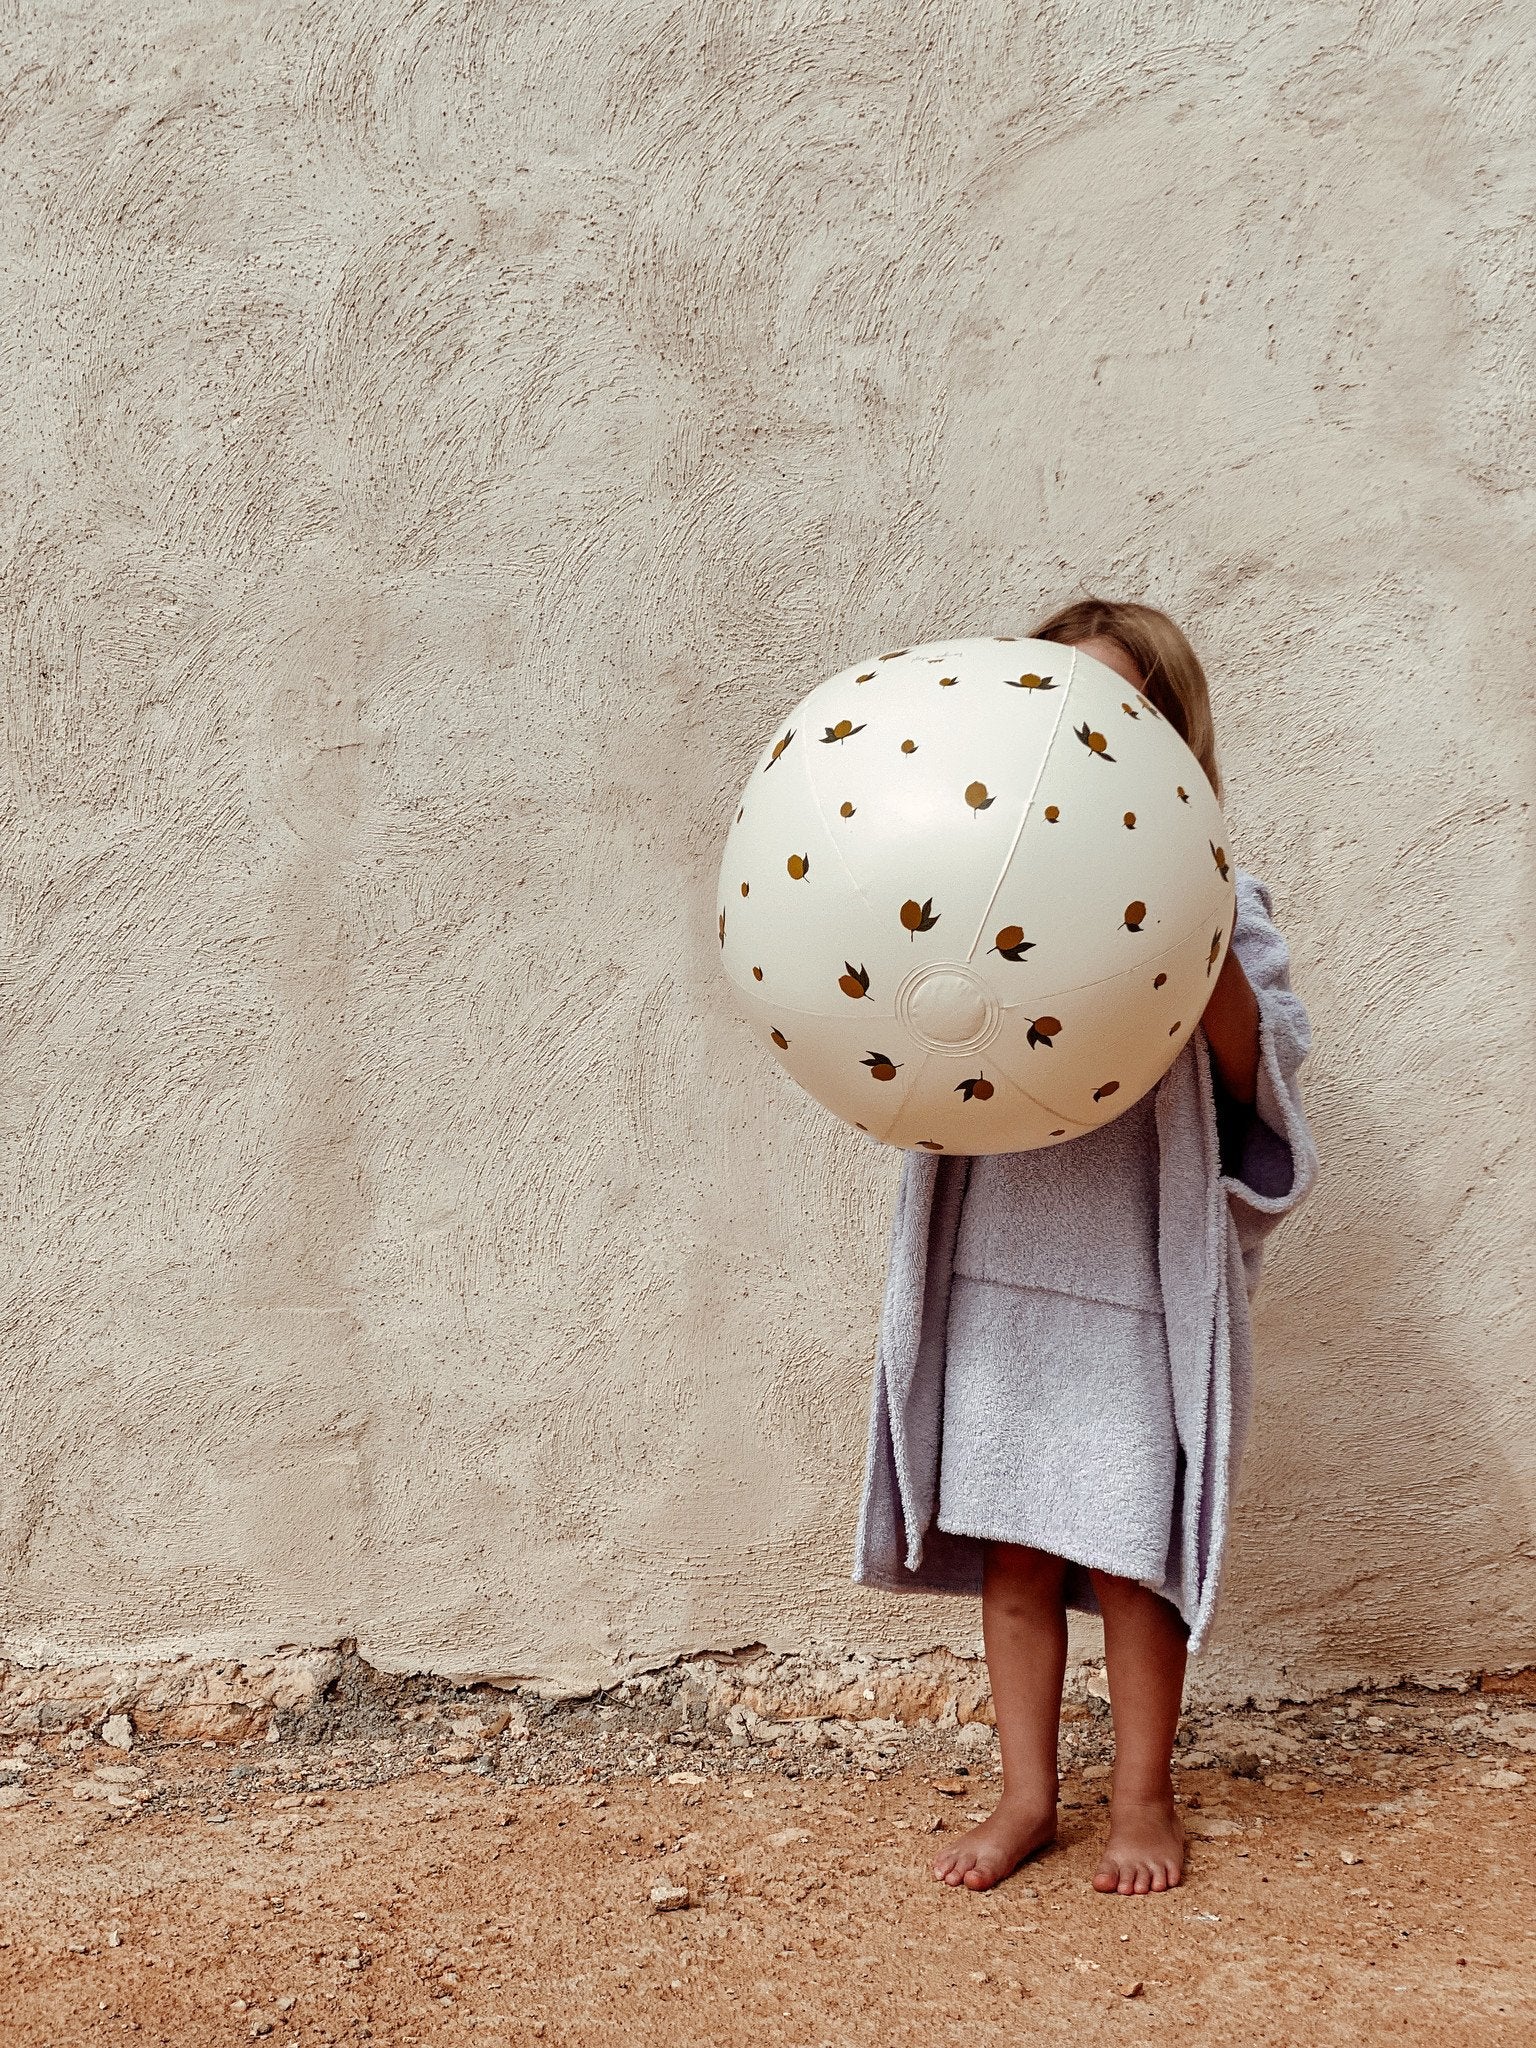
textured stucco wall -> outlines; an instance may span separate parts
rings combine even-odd
[[[1521,8],[1383,5],[668,5],[377,0],[62,7],[12,0],[1,110],[7,802],[3,1647],[36,1656],[232,1652],[353,1635],[377,1664],[579,1683],[702,1646],[978,1646],[971,1603],[888,1600],[847,1583],[870,1364],[897,1163],[800,1097],[733,1018],[718,972],[711,890],[735,794],[780,709],[844,660],[943,631],[1011,631],[1079,582],[1168,605],[1209,659],[1235,858],[1270,879],[1317,1035],[1309,1082],[1325,1181],[1274,1244],[1256,1319],[1261,1386],[1221,1627],[1201,1680],[1216,1691],[1516,1661],[1533,1645],[1530,1235],[1528,752],[1520,600],[1535,478],[1519,352],[1530,258]]]

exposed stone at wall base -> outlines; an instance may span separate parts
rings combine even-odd
[[[784,1743],[830,1747],[896,1742],[907,1729],[975,1727],[978,1740],[989,1740],[994,1718],[984,1662],[937,1651],[901,1658],[781,1655],[757,1647],[689,1658],[621,1680],[579,1699],[551,1699],[530,1684],[488,1676],[460,1681],[427,1675],[380,1674],[347,1641],[332,1647],[286,1649],[249,1661],[203,1662],[186,1659],[84,1666],[0,1660],[0,1738],[90,1731],[121,1748],[136,1738],[231,1745],[258,1740],[313,1742],[395,1733],[402,1723],[429,1723],[450,1746],[521,1737],[560,1725],[613,1723],[631,1738],[678,1745],[723,1736],[733,1744]],[[1508,1694],[1512,1703],[1536,1696],[1536,1672],[1468,1673],[1450,1682],[1452,1690]],[[1068,1672],[1067,1704],[1108,1697],[1102,1667],[1081,1664]]]
[[[52,1664],[30,1667],[16,1662],[0,1663],[0,1735],[46,1734],[96,1726],[119,1714],[126,1717],[133,1731],[166,1740],[234,1743],[265,1734],[277,1713],[304,1714],[337,1682],[343,1667],[343,1652],[334,1650],[286,1650],[251,1662],[203,1663],[185,1659],[140,1664],[116,1663],[74,1668]]]

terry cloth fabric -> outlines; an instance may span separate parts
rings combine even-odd
[[[971,1161],[953,1261],[947,1324],[937,1528],[946,1533],[1034,1546],[1081,1568],[1106,1570],[1162,1587],[1178,1478],[1178,1446],[1157,1259],[1158,1144],[1154,1094],[1149,1092],[1117,1118],[1063,1147],[976,1157]]]
[[[1157,1249],[1158,1151],[1154,1089],[1108,1123],[1057,1147],[973,1157],[969,1166],[952,1264],[954,1274],[992,1282],[1056,1290],[1080,1298],[1162,1311]]]
[[[1258,1000],[1260,1055],[1254,1105],[1226,1101],[1199,1025],[1153,1093],[1158,1142],[1158,1262],[1172,1404],[1182,1470],[1160,1589],[1188,1624],[1190,1652],[1198,1654],[1208,1635],[1220,1584],[1229,1510],[1247,1427],[1252,1364],[1249,1306],[1259,1284],[1265,1239],[1314,1186],[1320,1163],[1297,1080],[1311,1045],[1310,1019],[1290,984],[1288,947],[1274,920],[1268,885],[1239,867],[1233,947]],[[945,1532],[935,1524],[940,1477],[948,1312],[970,1157],[906,1151],[896,1201],[879,1329],[853,1581],[890,1590],[980,1594],[984,1546],[975,1538]],[[1086,1575],[1074,1574],[1067,1590],[1073,1605],[1095,1606]],[[1083,1139],[1041,1155],[1059,1161]]]
[[[1162,1312],[1052,1290],[981,1280],[955,1273],[949,1303],[937,1527],[945,1533],[1033,1546],[1084,1570],[1095,1568],[1145,1582],[1160,1591],[1165,1570],[1178,1474],[1178,1443]]]

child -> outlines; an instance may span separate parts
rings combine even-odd
[[[1268,1231],[1311,1190],[1319,1163],[1295,1079],[1311,1039],[1266,885],[1239,867],[1232,940],[1199,1025],[1158,1087],[1106,1125],[1051,1149],[975,1157],[905,1153],[881,1320],[854,1580],[888,1589],[981,1593],[984,1642],[1001,1750],[1004,1790],[995,1811],[933,1863],[936,1879],[978,1890],[993,1886],[1056,1835],[1058,1732],[1070,1606],[1102,1614],[1116,1752],[1108,1843],[1092,1882],[1102,1892],[1158,1892],[1181,1882],[1184,1846],[1170,1770],[1188,1653],[1201,1648],[1211,1619],[1249,1402],[1251,1300]],[[1206,679],[1188,640],[1161,611],[1090,598],[1051,615],[1031,635],[1077,646],[1140,689],[1183,736],[1221,797]]]

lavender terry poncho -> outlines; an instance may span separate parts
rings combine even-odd
[[[1259,1283],[1264,1240],[1314,1185],[1319,1160],[1296,1078],[1310,1048],[1310,1023],[1289,979],[1289,950],[1274,922],[1269,887],[1239,867],[1233,947],[1259,1002],[1260,1057],[1254,1105],[1234,1104],[1220,1084],[1199,1026],[1154,1092],[1158,1150],[1157,1256],[1175,1419],[1184,1470],[1161,1590],[1189,1625],[1191,1653],[1205,1644],[1218,1592],[1229,1510],[1248,1418],[1251,1374],[1249,1303]],[[904,1153],[878,1338],[865,1472],[853,1580],[889,1590],[980,1594],[984,1551],[978,1540],[945,1532],[935,1524],[944,1397],[945,1341],[955,1248],[971,1161],[967,1156]],[[1073,1571],[1066,1587],[1071,1604],[1091,1611],[1096,1605],[1085,1573]]]

